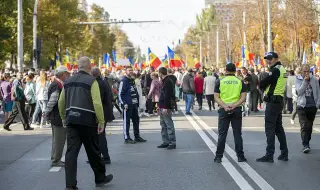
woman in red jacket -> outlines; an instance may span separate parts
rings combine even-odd
[[[204,79],[201,72],[199,72],[195,78],[195,89],[197,101],[199,106],[199,110],[202,110],[203,95],[204,87]]]

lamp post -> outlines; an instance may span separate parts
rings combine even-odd
[[[17,50],[18,54],[17,65],[19,72],[22,72],[23,70],[24,59],[23,46],[23,17],[22,19],[23,13],[22,0],[18,0],[18,20],[17,33],[18,31],[17,40]]]
[[[269,52],[273,51],[272,44],[272,34],[271,23],[272,25],[271,20],[271,1],[269,0],[268,1],[267,11],[268,15],[267,13],[268,21],[268,50]]]
[[[34,52],[33,59],[33,68],[36,69],[38,68],[37,58],[38,54],[37,43],[37,14],[38,0],[35,0],[33,16],[33,54]]]

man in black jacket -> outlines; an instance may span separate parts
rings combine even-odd
[[[245,85],[246,92],[247,94],[246,93],[246,98],[245,107],[244,116],[247,115],[249,116],[252,104],[251,106],[251,89],[252,81],[252,77],[248,72],[248,70],[244,67],[241,68],[241,72],[243,79],[243,81]]]
[[[43,112],[43,117],[48,119],[51,123],[52,129],[52,147],[51,156],[52,166],[56,166],[63,167],[65,163],[61,161],[63,150],[66,140],[66,128],[64,128],[59,112],[58,106],[58,102],[63,86],[64,82],[70,75],[66,67],[62,66],[59,66],[55,71],[55,77],[54,81],[50,84],[50,86],[48,90],[48,100],[49,100],[45,110]]]
[[[159,73],[160,77],[162,80],[162,86],[160,94],[159,104],[160,112],[160,124],[162,128],[161,133],[163,142],[162,144],[157,147],[159,148],[167,148],[168,150],[177,148],[176,147],[176,140],[174,124],[172,118],[172,114],[174,105],[175,97],[175,86],[173,82],[168,75],[167,70],[167,69],[163,67],[159,69]]]
[[[101,79],[101,73],[99,68],[96,67],[91,70],[93,76],[96,77],[100,90],[101,97],[104,114],[105,121],[103,133],[99,134],[99,138],[100,150],[103,156],[103,160],[105,164],[111,164],[111,160],[108,151],[105,129],[106,129],[107,122],[111,122],[114,120],[113,109],[112,105],[113,95],[110,87],[107,81]]]

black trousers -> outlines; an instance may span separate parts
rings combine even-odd
[[[29,122],[30,121],[32,121],[33,115],[35,111],[36,103],[32,104],[26,104],[25,107]]]
[[[197,101],[200,108],[202,108],[203,100],[203,93],[198,93],[200,94],[196,94]]]
[[[105,131],[107,123],[105,123],[103,132],[100,134],[99,135],[99,143],[101,152],[104,160],[110,161],[110,157],[108,151],[108,147],[107,142],[106,135]]]
[[[278,102],[280,103],[275,103],[269,102],[266,104],[265,119],[265,132],[267,139],[267,141],[266,156],[271,157],[273,157],[275,150],[275,136],[277,136],[279,141],[280,145],[281,154],[288,154],[288,151],[286,137],[282,123],[282,117],[283,101]]]
[[[313,122],[314,122],[317,111],[317,108],[315,107],[309,107],[304,108],[298,107],[297,110],[300,125],[301,129],[301,133],[302,145],[305,146],[309,146],[309,141],[310,143],[313,127]]]
[[[251,93],[250,102],[251,100],[251,111],[257,111],[258,109],[259,92],[258,90],[257,90],[252,90]]]
[[[17,115],[19,115],[20,118],[24,128],[25,129],[29,128],[30,126],[29,127],[28,117],[25,110],[25,101],[24,100],[20,101],[14,101],[14,105],[12,110],[12,114],[9,117],[5,122],[3,127],[8,129],[13,122]]]
[[[224,109],[220,108],[218,112],[219,116],[218,125],[218,131],[219,135],[218,140],[216,153],[216,157],[222,158],[223,156],[227,136],[230,123],[232,127],[235,145],[235,149],[238,157],[243,156],[244,154],[243,149],[242,128],[242,113],[241,108],[235,108],[235,110],[231,113],[226,112]]]
[[[293,111],[293,99],[291,98],[287,98],[287,109],[291,114]]]
[[[214,110],[215,108],[215,106],[214,95],[206,95],[207,102],[209,107],[209,110],[212,110],[212,106]]]
[[[147,111],[149,114],[153,114],[154,104],[152,101],[152,99],[147,98],[147,105],[146,109],[147,107]]]
[[[124,139],[129,139],[130,137],[130,122],[132,119],[134,134],[135,138],[141,137],[140,136],[139,131],[139,125],[140,119],[138,109],[138,105],[134,104],[135,105],[128,105],[128,110],[126,111],[125,109],[123,112],[123,127]]]
[[[67,126],[67,149],[65,157],[65,168],[66,186],[68,187],[77,185],[77,179],[76,181],[77,173],[77,160],[80,149],[83,143],[88,157],[89,162],[95,176],[95,182],[98,183],[103,181],[105,177],[105,171],[106,173],[105,165],[102,160],[101,155],[97,130],[97,127],[92,127],[77,125]]]

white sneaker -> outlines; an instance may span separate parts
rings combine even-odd
[[[30,127],[33,128],[39,128],[39,125],[33,124],[31,124]]]
[[[295,125],[294,120],[290,119],[291,124],[294,125],[294,123]]]

